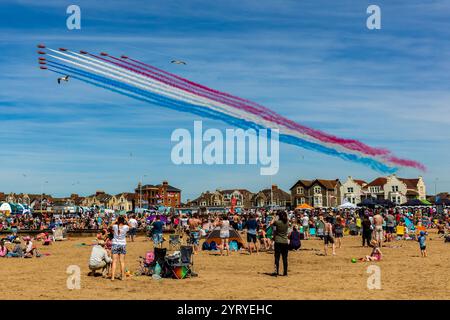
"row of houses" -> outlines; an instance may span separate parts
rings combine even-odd
[[[57,198],[44,194],[5,194],[0,192],[0,202],[21,203],[26,204],[35,211],[50,211],[54,212],[65,211],[74,206],[91,207],[95,206],[118,211],[133,211],[137,208],[149,208],[154,206],[177,207],[231,207],[233,203],[235,207],[248,208],[273,206],[290,208],[305,204],[315,207],[337,207],[345,201],[357,204],[366,198],[388,199],[395,203],[400,204],[404,203],[411,199],[426,200],[426,187],[422,177],[410,179],[390,175],[386,177],[378,177],[369,182],[349,176],[343,183],[339,180],[316,179],[312,180],[300,179],[287,192],[275,185],[255,193],[243,188],[211,191],[204,192],[194,200],[189,200],[183,205],[181,201],[181,190],[172,186],[166,181],[156,185],[146,184],[139,184],[133,192],[124,192],[114,195],[110,195],[103,191],[98,191],[94,194],[84,197],[74,194],[65,198]]]
[[[337,207],[345,201],[357,204],[366,198],[388,199],[394,203],[401,204],[406,202],[411,199],[415,199],[426,200],[426,189],[424,181],[421,176],[415,179],[400,178],[395,175],[391,175],[386,177],[379,177],[369,182],[349,176],[346,181],[342,183],[339,179],[330,180],[324,179],[316,179],[312,180],[300,179],[290,188],[290,192],[286,192],[274,185],[270,188],[254,193],[244,189],[217,190],[213,192],[207,191],[202,193],[198,198],[187,202],[187,207],[230,207],[232,198],[236,199],[236,206],[245,208],[274,206],[285,207],[295,207],[303,204],[307,204],[313,207]]]
[[[149,208],[154,206],[177,207],[181,206],[181,190],[170,185],[166,180],[160,184],[152,185],[151,184],[143,185],[139,183],[133,192],[124,192],[113,195],[106,193],[105,191],[99,190],[94,194],[84,197],[74,194],[69,197],[56,198],[46,194],[33,194],[19,193],[21,194],[11,193],[7,194],[0,192],[0,202],[17,203],[27,204],[35,212],[51,212],[56,213],[73,211],[75,207],[96,207],[118,211],[133,211],[137,208]]]
[[[232,203],[232,199],[235,199],[235,206],[244,208],[273,206],[284,207],[291,207],[291,195],[288,193],[282,190],[276,185],[272,185],[271,188],[264,189],[256,193],[253,193],[246,189],[239,189],[217,190],[213,192],[208,191],[204,192],[197,198],[191,201],[188,200],[186,207],[231,207]]]

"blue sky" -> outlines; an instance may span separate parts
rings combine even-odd
[[[74,81],[64,86],[57,86],[54,75],[37,70],[36,43],[44,43],[51,47],[67,47],[95,52],[106,51],[116,55],[125,54],[216,89],[256,101],[295,121],[339,136],[357,139],[374,146],[388,148],[401,157],[415,159],[428,167],[426,174],[412,169],[400,169],[398,175],[408,177],[425,176],[429,194],[434,194],[434,180],[438,178],[437,191],[450,191],[450,117],[448,112],[450,97],[450,3],[446,1],[267,1],[169,1],[6,1],[0,3],[0,87],[0,191],[39,193],[43,185],[45,192],[63,196],[73,192],[86,195],[100,188],[112,194],[132,190],[143,175],[145,183],[159,183],[165,179],[183,190],[183,200],[195,198],[201,191],[236,187],[257,191],[274,183],[287,190],[298,178],[345,178],[349,175],[369,181],[380,174],[363,166],[284,144],[280,146],[280,170],[275,177],[259,176],[259,166],[175,166],[170,159],[172,131],[177,128],[192,129],[194,120],[203,120],[204,127],[224,129],[228,127],[222,123],[136,101]],[[380,5],[382,14],[382,30],[369,31],[366,27],[366,9],[370,3]],[[74,3],[81,7],[82,29],[70,31],[66,27],[66,7]],[[186,66],[169,64],[173,58],[188,61]]]

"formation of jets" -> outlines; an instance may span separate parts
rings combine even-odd
[[[38,60],[39,65],[40,69],[44,70],[48,69],[46,65],[47,64],[46,59],[45,57],[39,57]],[[66,75],[58,78],[57,79],[58,84],[61,84],[62,81],[68,82],[70,78],[70,75]],[[172,60],[171,63],[173,64],[182,65],[186,65],[188,64],[184,61],[180,60]],[[36,46],[40,49],[44,49],[47,47],[43,44],[39,44]],[[44,55],[47,53],[44,51],[40,50],[36,52],[40,55]],[[65,52],[69,50],[68,49],[62,47],[57,50],[61,51]],[[88,54],[88,52],[80,49],[79,53],[82,54]],[[105,52],[101,52],[100,55],[105,57],[109,54]],[[128,56],[124,55],[121,55],[120,59],[128,59]]]

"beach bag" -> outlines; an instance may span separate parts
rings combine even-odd
[[[211,250],[211,247],[209,243],[205,242],[204,242],[202,246],[202,250]]]
[[[213,241],[208,245],[210,246],[210,250],[217,250],[217,245],[215,241]]]
[[[154,252],[152,251],[150,251],[146,253],[145,259],[145,263],[147,264],[151,264],[154,260]]]

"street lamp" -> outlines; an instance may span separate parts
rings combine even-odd
[[[45,182],[41,184],[41,195],[40,208],[40,212],[42,215],[42,209],[43,197],[43,193],[44,183],[47,184],[48,184],[48,181],[45,181]]]
[[[437,185],[438,179],[436,176],[434,183],[434,187],[435,191],[434,189],[435,193],[434,191],[435,196],[437,196]]]
[[[140,204],[139,206],[141,210],[142,208],[142,186],[143,178],[147,177],[147,175],[143,175],[142,177],[141,175],[140,186],[140,193],[139,204]]]

